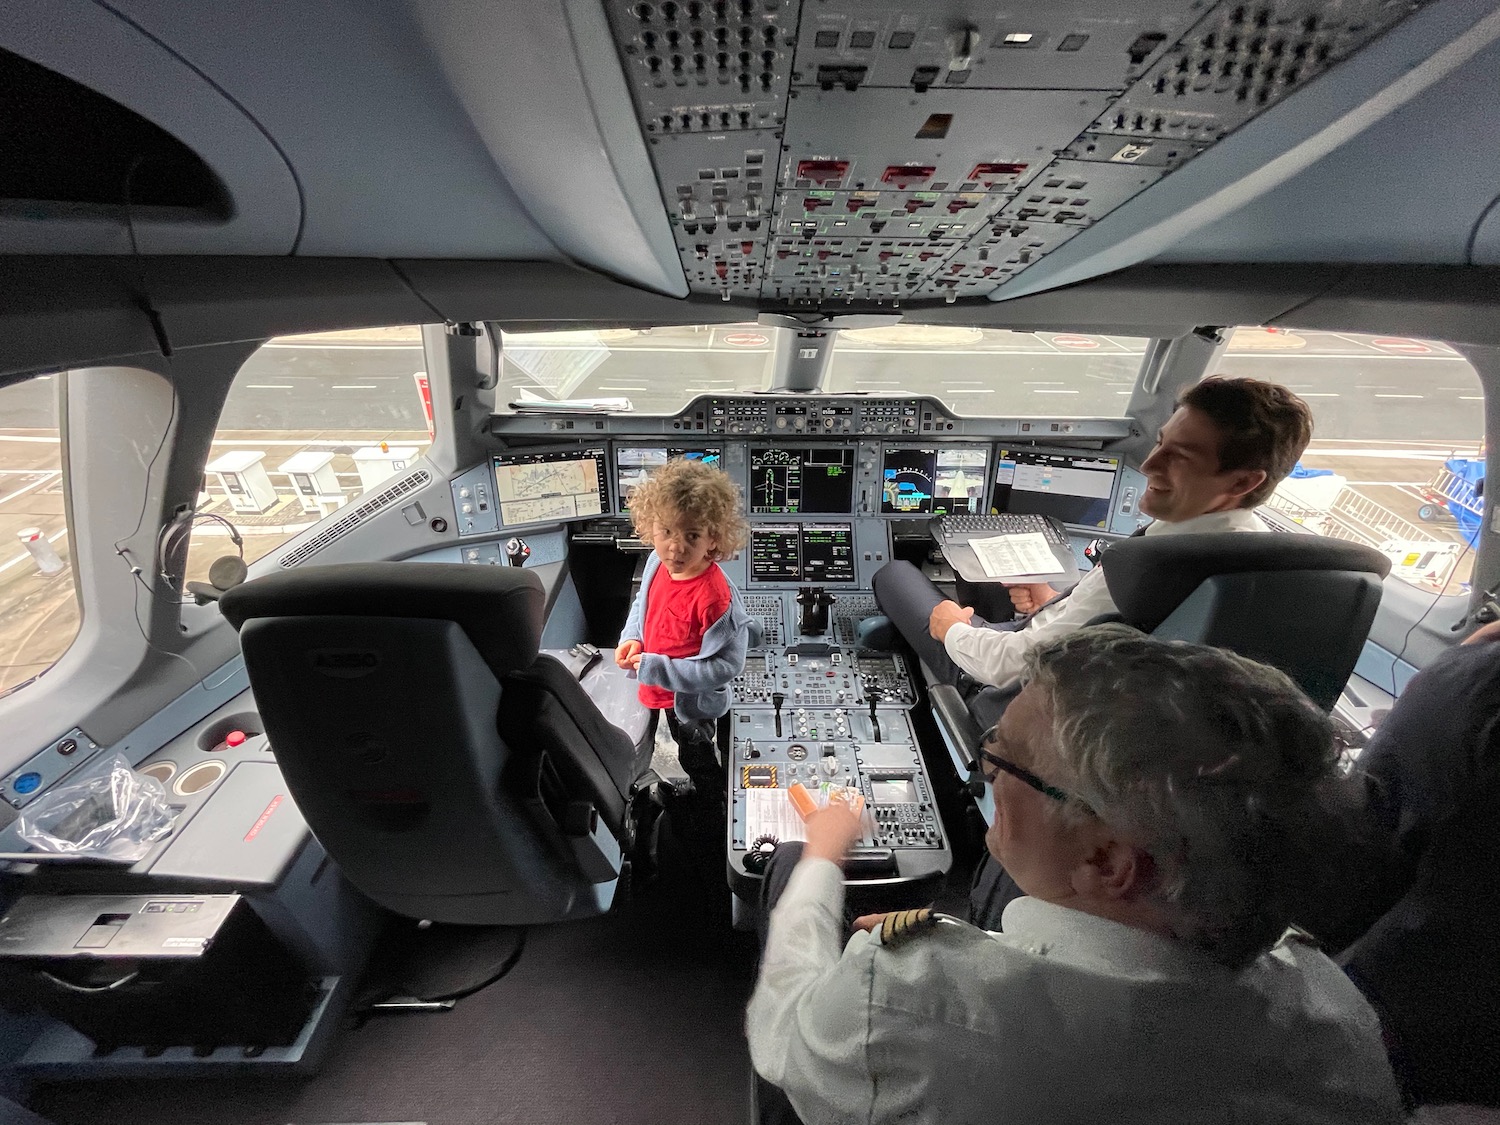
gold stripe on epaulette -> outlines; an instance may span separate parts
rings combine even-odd
[[[895,912],[886,916],[881,925],[881,939],[883,945],[895,945],[917,935],[934,929],[938,924],[940,918],[931,907]]]

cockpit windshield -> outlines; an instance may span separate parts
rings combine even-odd
[[[988,417],[1034,414],[1123,417],[1149,341],[1138,337],[901,324],[894,326],[841,331],[835,344],[826,390],[837,393],[858,392],[931,396],[958,415]]]
[[[886,327],[838,330],[823,394],[930,395],[959,415],[987,417],[1036,414],[1123,417],[1149,341],[1140,337],[1051,332],[1034,333],[950,326],[894,325]],[[616,412],[672,414],[702,394],[742,394],[768,390],[773,384],[777,328],[753,323],[522,333],[502,332],[503,352],[497,410],[526,410],[526,403],[574,402]]]
[[[500,412],[513,412],[516,403],[572,401],[593,403],[603,399],[612,411],[671,415],[702,394],[739,394],[770,388],[776,330],[753,323],[676,326],[635,329],[502,333],[502,363],[495,405]]]

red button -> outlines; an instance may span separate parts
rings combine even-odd
[[[236,748],[243,744],[246,740],[247,736],[244,731],[234,730],[226,734],[225,743],[228,748]]]

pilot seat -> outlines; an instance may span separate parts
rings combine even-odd
[[[569,667],[540,651],[545,591],[527,569],[383,562],[327,565],[258,578],[227,592],[219,605],[236,628],[264,728],[293,797],[318,839],[349,880],[370,898],[399,915],[445,923],[512,926],[584,918],[606,912],[657,809],[651,797],[650,740],[637,743],[602,716]]]

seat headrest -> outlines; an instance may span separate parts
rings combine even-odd
[[[1218,533],[1142,536],[1124,540],[1109,547],[1101,560],[1109,593],[1123,618],[1146,632],[1156,628],[1206,579],[1215,575],[1281,571],[1339,571],[1368,573],[1383,579],[1391,568],[1390,558],[1368,546],[1309,534],[1224,532]]]
[[[226,592],[219,602],[221,611],[237,631],[251,618],[326,616],[392,617],[450,620],[458,624],[497,678],[530,666],[539,654],[545,598],[540,579],[522,568],[434,563],[377,562],[317,566],[256,578]]]

